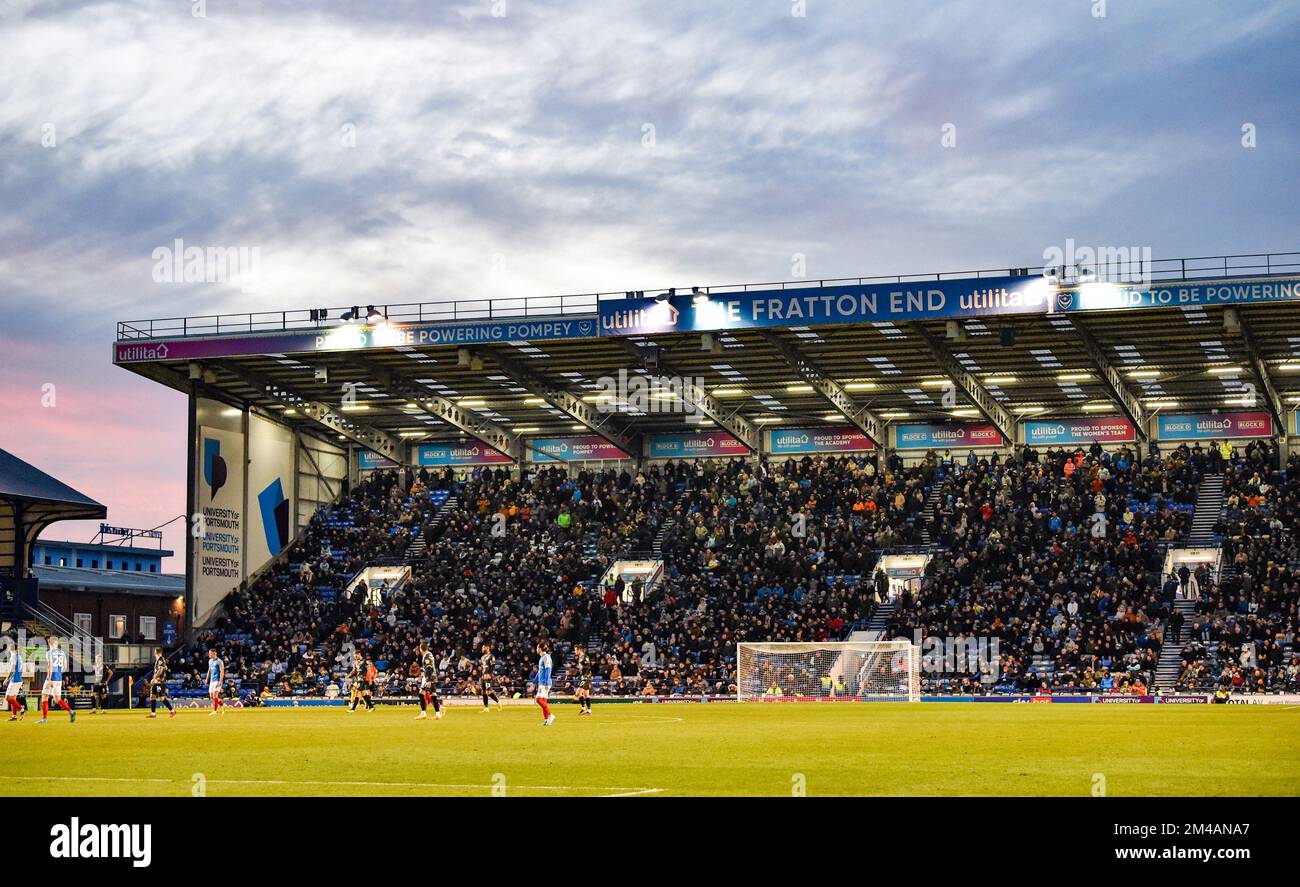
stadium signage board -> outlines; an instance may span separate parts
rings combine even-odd
[[[159,530],[149,530],[115,527],[101,522],[99,529],[100,534],[122,537],[136,537],[156,539],[163,539],[163,533]]]
[[[830,452],[868,451],[875,448],[874,442],[858,429],[850,426],[837,427],[772,429],[768,431],[768,452],[772,455],[779,455]]]
[[[1300,435],[1300,410],[1292,413],[1292,433],[1296,435]]]
[[[1150,695],[1106,694],[1091,697],[1095,703],[1104,704],[1152,704],[1158,702],[1159,697]]]
[[[293,354],[341,351],[480,344],[591,338],[596,335],[596,320],[590,317],[554,317],[556,318],[414,324],[346,324],[325,329],[239,335],[116,342],[113,358],[117,364],[168,360],[189,360],[263,354]]]
[[[710,294],[689,294],[660,299],[650,297],[601,301],[598,307],[599,332],[603,336],[875,322],[909,321],[1002,315],[1047,313],[1053,292],[1052,285],[1040,276],[996,277],[756,290]]]
[[[415,465],[433,467],[508,464],[514,462],[509,456],[478,442],[461,444],[424,444],[415,446]]]
[[[1054,695],[1048,694],[1029,695],[1025,694],[937,697],[922,697],[922,701],[952,701],[956,702],[1040,704],[1046,703],[1055,704],[1206,704],[1212,700],[1207,694],[1149,695],[1138,695],[1114,693]]]
[[[1039,445],[1070,445],[1098,443],[1116,443],[1133,442],[1136,438],[1136,429],[1131,421],[1123,417],[1100,417],[1096,418],[1070,418],[1055,420],[1031,420],[1024,423],[1025,443],[1030,446]]]
[[[900,450],[921,449],[999,447],[1004,445],[1004,438],[994,425],[977,423],[943,423],[939,424],[902,424],[895,426],[895,448]]]
[[[1159,415],[1157,423],[1157,433],[1160,440],[1202,440],[1232,438],[1270,437],[1273,433],[1273,422],[1270,414],[1263,411],[1248,411],[1227,413],[1178,414]]]
[[[370,450],[362,450],[359,454],[358,467],[362,470],[383,469],[396,467],[398,463],[395,462]]]
[[[1300,300],[1300,279],[1281,277],[1240,280],[1175,281],[1166,286],[1155,286],[1148,284],[1126,286],[1118,283],[1102,282],[1087,283],[1056,293],[1056,310],[1069,312],[1111,310],[1242,305],[1295,301]]]
[[[749,454],[749,449],[743,442],[723,431],[708,431],[706,432],[659,434],[648,437],[647,448],[647,456],[652,459],[683,458],[696,458],[744,456]]]
[[[529,455],[533,462],[558,462],[614,460],[622,460],[631,459],[630,455],[598,435],[581,435],[552,438],[533,438],[528,441]]]
[[[1228,704],[1270,705],[1274,704],[1290,706],[1300,705],[1300,694],[1294,693],[1282,693],[1278,694],[1232,694],[1226,700]]]

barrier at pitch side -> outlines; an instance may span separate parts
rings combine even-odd
[[[1212,694],[1185,693],[1164,695],[1086,694],[1065,695],[1031,694],[977,696],[922,696],[920,701],[926,703],[1083,704],[1163,704],[1167,705],[1212,704],[1217,702]],[[706,695],[702,696],[655,696],[593,697],[593,702],[601,705],[710,703],[738,701],[734,695]],[[275,708],[340,707],[348,704],[347,698],[292,697],[263,699],[259,707]],[[1226,704],[1276,705],[1300,705],[1300,693],[1233,695],[1223,700]],[[871,697],[777,697],[755,701],[795,703],[843,703],[901,701]],[[375,697],[375,705],[417,705],[417,697]],[[481,705],[479,697],[451,697],[443,699],[443,703],[453,707]],[[532,698],[504,699],[506,705],[533,705]],[[571,704],[577,701],[572,697],[551,697],[552,704]]]

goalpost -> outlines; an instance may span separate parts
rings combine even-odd
[[[920,701],[919,648],[905,640],[805,643],[741,642],[737,648],[737,692],[739,701],[763,701],[785,699],[851,699],[865,701]]]

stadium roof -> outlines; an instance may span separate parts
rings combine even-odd
[[[26,569],[29,548],[45,527],[60,520],[75,519],[103,519],[108,512],[104,506],[4,450],[0,450],[0,574],[23,576]]]
[[[113,592],[166,597],[179,597],[185,593],[185,575],[174,574],[105,570],[41,565],[34,565],[31,572],[39,581],[41,588],[57,588],[73,590]]]
[[[749,429],[854,424],[865,430],[889,423],[936,422],[1113,415],[1149,419],[1152,414],[1257,409],[1272,413],[1276,428],[1285,428],[1300,392],[1300,253],[1285,253],[1141,262],[1137,283],[1131,266],[1068,267],[1054,271],[1055,301],[1038,311],[986,311],[955,315],[903,313],[896,319],[719,326],[614,335],[600,325],[613,308],[652,305],[645,292],[373,306],[384,327],[444,331],[471,336],[433,344],[397,337],[386,346],[349,348],[327,342],[356,328],[341,318],[351,307],[119,323],[115,360],[122,366],[186,392],[198,372],[208,389],[312,429],[368,442],[358,429],[407,442],[454,441],[469,434],[493,444],[499,431],[513,438],[572,435],[593,428],[611,440],[631,441],[643,434],[686,430],[681,412],[602,412],[598,380],[625,373],[699,377],[712,400],[712,421],[734,432],[733,421]],[[836,293],[893,285],[910,292],[985,280],[998,287],[1043,279],[1043,268],[1013,268],[955,273],[681,289],[670,300],[673,323],[691,298],[716,302],[762,294],[833,299]],[[485,323],[529,332],[529,338],[473,341]],[[1098,286],[1112,287],[1100,303],[1087,297]],[[578,328],[552,334],[550,327],[562,323]],[[354,405],[343,400],[345,386],[353,386]],[[313,334],[320,349],[299,344]]]

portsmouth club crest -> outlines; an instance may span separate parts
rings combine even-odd
[[[216,493],[224,486],[227,480],[228,472],[227,464],[220,453],[220,440],[213,438],[205,438],[203,442],[203,474],[205,483],[210,487],[210,499],[215,500]]]

